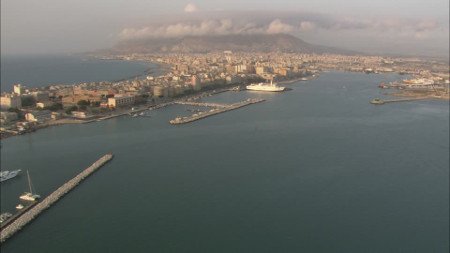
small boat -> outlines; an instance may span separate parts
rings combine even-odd
[[[376,98],[372,100],[371,99],[370,103],[376,105],[381,105],[385,103],[384,101],[379,98]]]
[[[27,175],[29,188],[29,192],[25,192],[24,194],[20,196],[20,199],[28,201],[35,201],[40,198],[40,195],[34,194],[33,195],[32,187],[31,178],[30,178],[28,170],[27,171]]]
[[[15,177],[21,172],[20,168],[19,170],[9,171],[1,171],[0,174],[0,182],[2,182]]]
[[[0,224],[4,222],[9,219],[12,215],[11,213],[6,213],[8,212],[0,214]]]
[[[17,210],[20,210],[24,208],[25,207],[21,204],[18,204],[16,207]]]

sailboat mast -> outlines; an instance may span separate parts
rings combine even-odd
[[[28,180],[29,188],[30,193],[32,194],[31,180],[29,175],[29,171],[27,169],[27,176]]]

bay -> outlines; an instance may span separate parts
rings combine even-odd
[[[149,63],[137,61],[103,60],[79,56],[49,55],[51,56],[1,56],[1,92],[7,92],[11,91],[14,84],[19,83],[31,88],[38,87],[43,87],[52,84],[72,84],[84,82],[113,81],[131,78],[139,75],[143,75],[147,70],[159,74],[158,65],[154,63]]]
[[[398,75],[369,75],[357,73],[329,72],[312,81],[293,83],[290,91],[278,94],[253,92],[228,92],[204,99],[213,102],[228,103],[250,98],[265,98],[265,102],[225,113],[184,125],[172,126],[167,122],[179,115],[189,114],[185,106],[177,105],[150,112],[151,117],[123,117],[90,124],[61,126],[44,129],[32,134],[2,140],[1,169],[29,169],[36,190],[45,196],[88,166],[104,153],[114,152],[115,158],[0,247],[3,252],[343,252],[449,252],[449,106],[448,101],[416,101],[375,106],[368,103],[373,97],[386,97],[376,84],[401,79]],[[26,176],[21,176],[1,184],[1,212],[13,210],[19,196],[26,188]]]

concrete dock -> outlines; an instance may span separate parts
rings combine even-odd
[[[183,101],[176,101],[175,104],[188,105],[196,106],[211,107],[225,108],[229,106],[230,105],[225,104],[213,103],[201,102]]]
[[[265,101],[264,99],[248,99],[243,101],[229,105],[224,106],[226,107],[217,108],[217,107],[209,111],[196,113],[190,116],[184,117],[178,117],[170,121],[170,124],[182,124],[189,123],[195,121],[214,115],[236,109],[253,104],[258,103]]]
[[[376,99],[371,100],[370,103],[376,105],[380,105],[388,103],[403,102],[414,101],[419,100],[423,100],[428,99],[430,98],[412,98],[400,99],[384,100],[376,98]]]
[[[13,235],[30,222],[34,219],[42,212],[58,201],[62,197],[75,187],[85,179],[113,158],[113,154],[110,153],[105,155],[99,159],[90,166],[73,178],[61,186],[56,190],[32,208],[26,212],[9,224],[3,228],[0,232],[0,242],[3,243],[7,239]]]

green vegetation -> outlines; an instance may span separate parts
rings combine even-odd
[[[20,110],[16,108],[10,108],[6,111],[10,112],[14,112],[19,114],[20,112],[21,114],[21,110]]]
[[[74,105],[75,106],[72,106],[68,108],[65,110],[66,114],[71,114],[72,111],[74,111],[78,110],[78,107]]]
[[[21,98],[21,100],[22,106],[26,107],[33,106],[36,104],[36,101],[34,97],[30,96],[25,96]]]
[[[63,109],[63,105],[60,103],[56,103],[52,105],[44,108],[47,110],[54,111],[58,111]]]
[[[16,108],[10,108],[9,107],[8,112],[13,112],[17,113],[19,121],[20,120],[26,119],[25,118],[25,113],[20,110]]]
[[[90,101],[89,100],[85,101],[87,100],[79,100],[77,103],[77,105],[82,106],[89,106],[90,105]]]

